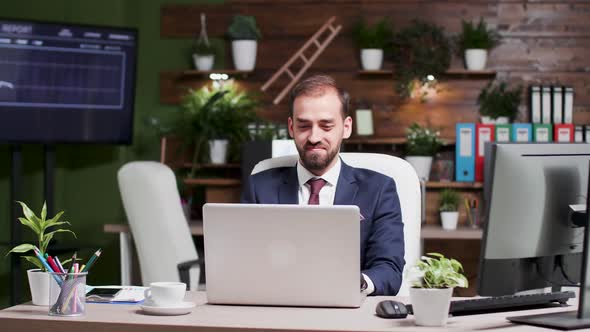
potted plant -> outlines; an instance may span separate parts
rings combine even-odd
[[[460,262],[454,259],[445,258],[442,254],[436,253],[429,253],[422,257],[410,271],[413,281],[410,290],[410,303],[411,301],[416,325],[427,326],[441,326],[445,325],[449,314],[450,302],[454,287],[468,287],[468,280],[463,274],[463,268]]]
[[[467,70],[483,70],[486,65],[488,51],[495,47],[499,44],[500,38],[499,34],[493,30],[489,30],[482,17],[477,25],[475,25],[471,22],[462,20],[462,33],[457,37],[458,50],[463,53]]]
[[[487,86],[483,88],[478,97],[477,102],[479,106],[479,112],[481,116],[481,122],[485,123],[504,124],[508,123],[514,119],[518,113],[518,108],[521,102],[522,90],[522,86],[519,86],[512,89],[507,88],[507,84],[504,82],[497,84],[490,82]]]
[[[361,62],[363,70],[379,70],[382,66],[384,48],[390,43],[393,34],[388,22],[384,19],[380,21],[374,26],[370,26],[362,19],[353,27],[353,35],[358,48],[360,49]]]
[[[71,225],[66,221],[59,221],[64,211],[58,212],[53,218],[47,219],[47,208],[44,202],[40,216],[37,216],[24,202],[17,202],[21,205],[24,217],[18,218],[21,224],[32,230],[38,242],[37,245],[27,243],[21,244],[11,249],[8,253],[25,253],[38,248],[41,256],[46,254],[49,243],[53,238],[55,234],[65,232],[70,233],[75,237],[75,233],[68,229],[62,228],[65,225]],[[27,270],[27,274],[33,303],[35,305],[49,305],[50,301],[49,296],[49,292],[50,282],[55,282],[47,272],[44,266],[37,256],[21,256],[38,268]],[[64,260],[61,264],[66,264],[69,260]],[[57,284],[53,285],[58,288]]]
[[[457,228],[457,226],[459,215],[458,209],[460,202],[460,197],[457,191],[451,188],[447,188],[441,191],[440,198],[439,209],[441,218],[442,226],[443,230],[453,230]]]
[[[406,155],[406,159],[415,169],[419,178],[423,180],[428,180],[433,157],[439,150],[442,145],[439,132],[423,127],[416,123],[413,123],[407,130]]]
[[[254,69],[256,60],[257,48],[257,40],[261,39],[261,34],[256,24],[256,20],[254,16],[235,15],[227,31],[227,35],[232,41],[232,52],[235,70],[239,70],[250,71]]]
[[[411,25],[401,30],[393,36],[393,50],[391,53],[396,75],[396,89],[400,96],[404,98],[411,96],[415,88],[427,85],[432,87],[437,78],[449,68],[451,55],[449,39],[445,36],[443,28],[435,25],[417,20],[413,20]]]
[[[195,68],[201,71],[210,71],[213,67],[215,55],[215,50],[210,42],[206,32],[206,21],[205,14],[201,13],[201,29],[200,34],[198,39],[193,42],[192,50],[192,54]]]

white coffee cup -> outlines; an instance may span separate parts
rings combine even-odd
[[[144,293],[146,302],[151,304],[155,306],[172,306],[180,304],[184,299],[185,294],[186,290],[186,284],[179,282],[153,282],[148,289],[146,289]]]

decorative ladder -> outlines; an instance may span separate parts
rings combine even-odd
[[[291,80],[283,89],[273,101],[275,105],[279,103],[304,74],[307,70],[331,42],[342,29],[342,25],[334,26],[332,25],[335,20],[335,16],[331,16],[324,24],[278,71],[274,73],[272,77],[265,82],[261,89],[262,91],[266,91],[280,76],[286,73]],[[289,68],[297,59],[298,59],[301,59],[304,64],[295,75]],[[318,47],[309,59],[303,54],[312,46]],[[323,33],[329,29],[330,33],[321,43],[319,40]]]

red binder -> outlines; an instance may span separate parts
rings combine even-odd
[[[494,133],[495,129],[493,124],[481,124],[477,123],[476,126],[476,147],[475,170],[475,181],[482,182],[484,177],[483,171],[484,161],[484,150],[485,142],[494,142]]]
[[[554,124],[553,133],[554,131],[554,142],[574,142],[574,125],[572,124]]]

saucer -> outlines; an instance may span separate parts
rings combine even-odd
[[[180,302],[179,304],[172,306],[156,306],[150,303],[145,303],[140,306],[143,311],[148,314],[157,315],[182,315],[190,313],[196,305],[192,302]]]

